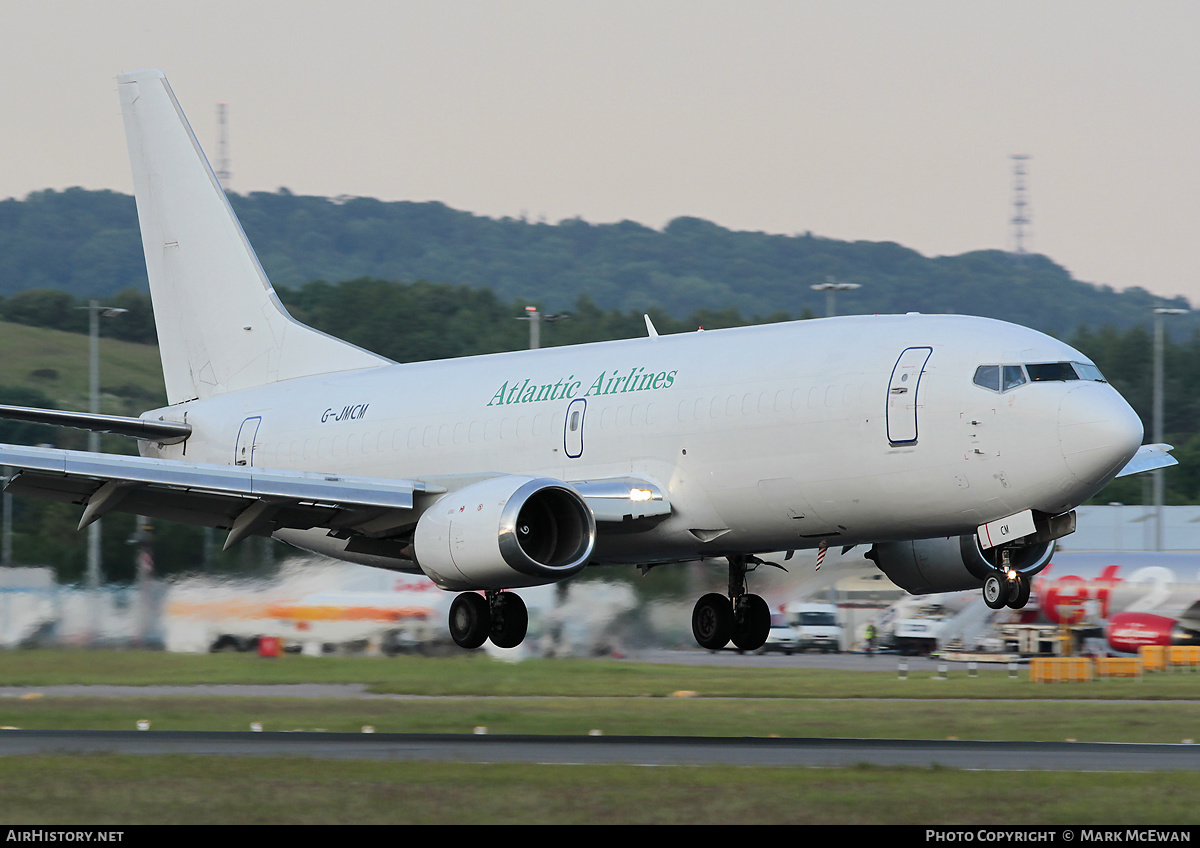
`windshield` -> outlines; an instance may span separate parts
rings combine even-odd
[[[1079,362],[1052,362],[1044,363],[1010,364],[1006,365],[994,364],[977,366],[973,380],[974,384],[983,388],[1002,393],[1029,383],[1079,381],[1107,382],[1095,364]]]

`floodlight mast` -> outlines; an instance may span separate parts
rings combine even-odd
[[[100,317],[111,317],[126,313],[128,309],[101,305],[97,300],[91,300],[87,306],[77,308],[89,311],[89,408],[91,413],[95,414],[99,413],[99,352]],[[86,581],[88,590],[95,590],[99,585],[101,568],[100,555],[100,520],[91,523],[88,528],[87,567]],[[88,450],[94,453],[100,451],[99,433],[92,429],[88,434]]]
[[[839,291],[847,291],[854,290],[861,287],[861,284],[854,283],[838,282],[827,280],[826,282],[812,285],[811,288],[816,291],[824,291],[826,295],[826,317],[832,317],[836,315],[835,294]]]
[[[1164,412],[1163,407],[1164,385],[1164,316],[1187,314],[1189,309],[1158,307],[1154,309],[1155,322],[1154,333],[1153,416],[1153,443],[1160,444],[1164,441]],[[1155,519],[1155,551],[1163,551],[1163,513],[1164,485],[1163,468],[1152,470],[1153,499]]]

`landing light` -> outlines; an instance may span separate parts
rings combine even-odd
[[[630,501],[647,501],[652,499],[653,495],[652,491],[645,489],[635,488],[630,490]]]

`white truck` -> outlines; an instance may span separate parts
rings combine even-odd
[[[812,649],[824,652],[840,652],[842,648],[842,628],[838,621],[837,607],[831,604],[795,602],[787,605],[785,609],[787,620],[795,631],[797,649],[801,651]]]

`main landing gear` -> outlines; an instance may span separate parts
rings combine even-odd
[[[712,650],[719,650],[731,642],[742,651],[755,651],[765,643],[770,629],[770,610],[766,602],[759,596],[747,593],[745,577],[750,557],[733,555],[729,560],[729,583],[728,596],[712,593],[702,596],[695,606],[692,617],[693,635],[700,646]]]
[[[1030,576],[1014,571],[1009,563],[1009,552],[1005,550],[1001,552],[1002,564],[1000,568],[992,572],[985,580],[982,591],[985,604],[993,610],[999,610],[1007,606],[1013,609],[1023,609],[1029,601],[1031,591]]]
[[[525,637],[528,625],[528,614],[526,606],[520,596],[507,592],[488,590],[485,595],[469,592],[459,594],[452,603],[449,615],[449,629],[454,642],[461,647],[469,649],[479,648],[489,637],[496,647],[509,648],[518,646]]]

